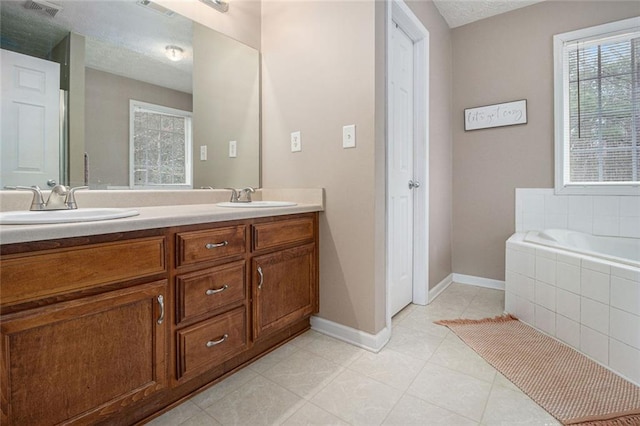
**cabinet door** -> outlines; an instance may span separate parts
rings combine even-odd
[[[12,425],[48,425],[68,421],[72,423],[96,423],[121,409],[166,386],[167,372],[165,361],[167,349],[166,343],[167,323],[164,319],[164,303],[167,297],[167,281],[160,281],[5,316],[0,327],[2,338],[0,349],[2,400],[0,423]]]
[[[253,286],[254,338],[257,339],[283,328],[317,311],[317,268],[315,244],[306,245],[261,256],[254,258],[252,262],[253,272]]]

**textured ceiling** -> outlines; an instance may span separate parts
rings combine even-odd
[[[26,0],[15,1],[1,0],[0,5],[0,30],[3,48],[46,58],[53,47],[71,31],[86,36],[86,66],[188,93],[192,92],[191,70],[192,66],[192,22],[177,14],[167,16],[138,4],[133,0],[106,1],[100,0],[56,0],[52,2],[63,8],[53,18],[41,11],[25,9]],[[185,50],[185,59],[179,62],[170,61],[165,54],[166,45],[177,45]]]
[[[53,0],[55,4],[62,6],[62,10],[52,17],[40,11],[29,10],[24,7],[26,0],[1,0],[0,5],[2,47],[41,57],[47,57],[52,48],[71,31],[86,36],[86,65],[96,69],[189,93],[192,91],[192,22],[179,15],[167,16],[137,4],[136,0],[84,0]],[[434,0],[435,5],[451,28],[530,5],[543,0]],[[178,45],[186,51],[185,60],[173,63],[165,57],[166,45]]]
[[[476,21],[513,10],[531,5],[545,0],[433,0],[440,13],[444,18],[450,28],[454,28]]]

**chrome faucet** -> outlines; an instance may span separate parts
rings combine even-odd
[[[231,191],[232,191],[231,194],[230,201],[231,203],[235,203],[239,202],[239,191],[233,188],[224,188]]]
[[[251,194],[255,192],[255,189],[251,187],[247,187],[239,190],[232,188],[225,188],[231,191],[231,195],[230,202],[233,203],[247,203],[251,202]]]
[[[83,189],[88,189],[88,186],[84,186],[72,188],[68,188],[63,185],[55,185],[52,189],[50,194],[46,202],[44,202],[44,198],[40,188],[35,185],[30,187],[20,186],[5,186],[4,189],[17,190],[24,190],[33,192],[33,197],[30,210],[34,211],[57,210],[77,209],[77,204],[75,198],[75,191]]]
[[[250,202],[252,201],[251,196],[251,194],[255,192],[255,189],[251,187],[246,187],[241,190],[238,199],[239,197],[238,202]],[[243,195],[244,193],[244,199],[242,199]]]

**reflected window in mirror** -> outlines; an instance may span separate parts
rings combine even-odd
[[[130,187],[139,189],[152,187],[156,188],[160,187],[176,189],[181,188],[188,189],[192,188],[192,113],[190,112],[134,100],[130,100],[130,154]]]

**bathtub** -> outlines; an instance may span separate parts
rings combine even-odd
[[[506,243],[505,310],[537,329],[562,341],[636,384],[640,384],[640,239],[628,238],[601,237],[567,230],[552,229],[513,234]]]
[[[563,229],[552,229],[541,231],[530,231],[526,235],[523,241],[586,255],[595,258],[599,258],[608,261],[632,266],[636,268],[640,268],[640,239],[636,238],[614,237],[594,236],[594,235]]]

